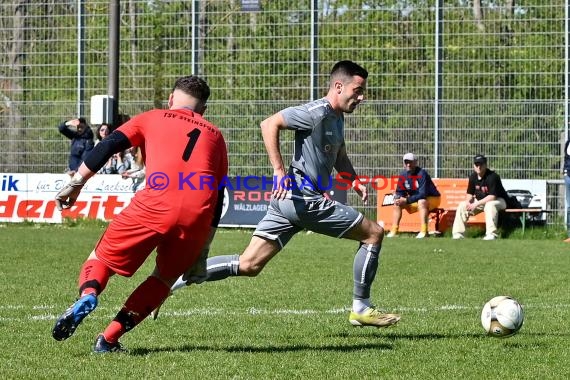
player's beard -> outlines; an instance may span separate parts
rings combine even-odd
[[[356,109],[359,104],[359,102],[355,101],[348,103],[347,108],[345,111],[347,113],[352,113]]]

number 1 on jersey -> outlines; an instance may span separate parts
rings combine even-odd
[[[188,161],[196,144],[197,140],[201,133],[201,132],[197,127],[187,134],[189,138],[188,142],[183,153],[182,158],[184,161]]]

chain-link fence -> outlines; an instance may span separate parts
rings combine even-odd
[[[271,172],[258,129],[259,121],[284,107],[304,102],[326,94],[328,73],[335,61],[348,58],[365,66],[370,72],[366,103],[347,118],[346,136],[348,151],[358,172],[367,176],[395,174],[400,168],[402,154],[411,150],[420,157],[420,164],[437,177],[466,177],[471,169],[471,156],[483,152],[504,179],[560,179],[561,146],[566,132],[568,85],[568,0],[535,0],[516,5],[514,0],[432,1],[283,0],[259,1],[259,11],[244,11],[240,0],[167,1],[147,0],[123,0],[120,5],[120,44],[119,111],[131,115],[151,108],[164,106],[175,77],[192,73],[204,76],[213,89],[207,117],[222,128],[229,145],[231,175],[259,175]],[[88,116],[90,96],[108,93],[109,51],[109,1],[44,1],[6,0],[0,6],[0,43],[6,53],[0,59],[0,172],[62,172],[66,166],[69,144],[56,129],[57,124],[80,113]],[[291,154],[292,143],[283,137],[283,153]]]

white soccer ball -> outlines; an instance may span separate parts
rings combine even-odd
[[[517,333],[523,325],[524,317],[524,312],[522,307],[517,300],[508,296],[497,296],[488,301],[483,307],[481,315],[481,323],[487,334],[496,337],[508,337]]]

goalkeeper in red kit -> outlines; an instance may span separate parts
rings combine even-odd
[[[64,340],[70,337],[81,322],[97,307],[98,297],[104,290],[110,277],[115,274],[128,277],[134,274],[156,247],[157,253],[154,272],[132,292],[116,316],[102,333],[96,337],[94,352],[111,352],[124,350],[118,339],[137,325],[164,301],[176,279],[193,268],[204,256],[220,219],[224,189],[219,186],[227,176],[228,161],[225,141],[219,129],[202,117],[211,91],[206,82],[195,75],[178,78],[169,97],[169,110],[156,109],[138,115],[124,124],[96,146],[81,165],[69,184],[56,195],[56,204],[60,210],[72,207],[86,181],[98,171],[112,155],[133,146],[140,147],[145,158],[147,183],[144,189],[136,193],[131,202],[110,224],[80,270],[78,284],[80,297],[56,321],[52,334],[55,340]]]

